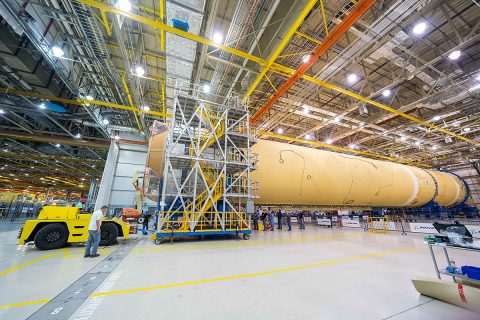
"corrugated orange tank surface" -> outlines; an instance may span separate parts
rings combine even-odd
[[[254,201],[259,204],[306,205],[349,207],[416,207],[424,205],[434,199],[440,206],[453,206],[461,202],[467,193],[464,183],[453,174],[409,166],[391,162],[376,160],[271,141],[260,140],[252,148],[252,152],[259,154],[259,160],[258,169],[252,172],[251,179],[259,182],[259,192],[260,198]]]

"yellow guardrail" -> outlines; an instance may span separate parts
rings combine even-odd
[[[170,219],[166,219],[167,213],[160,217],[160,220],[163,224],[163,228],[159,232],[171,233],[190,232],[190,225],[196,222],[195,227],[192,229],[196,232],[228,231],[245,230],[249,230],[249,222],[246,212],[207,212],[201,213],[184,211],[182,216],[178,220]]]

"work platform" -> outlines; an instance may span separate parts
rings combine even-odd
[[[250,219],[249,214],[253,213],[253,202],[258,186],[250,178],[250,173],[257,168],[258,157],[250,152],[250,148],[256,141],[249,125],[249,111],[239,96],[232,94],[226,97],[203,93],[198,86],[188,85],[178,83],[175,92],[172,120],[164,124],[166,134],[163,170],[161,176],[158,224],[154,236],[159,244],[166,237],[224,234],[243,234],[245,240],[250,232]]]

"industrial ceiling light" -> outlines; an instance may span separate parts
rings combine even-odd
[[[142,108],[143,110],[148,112],[149,110],[150,112],[150,107],[148,105],[144,105]]]
[[[407,137],[403,136],[399,139],[402,141],[406,141],[407,139]]]
[[[2,109],[0,109],[0,114],[4,114],[6,112]]]
[[[472,129],[469,127],[467,127],[463,129],[465,132],[468,132]]]
[[[94,99],[94,97],[90,95],[87,95],[85,98],[89,101],[93,101]]]
[[[420,146],[421,143],[418,141],[416,141],[415,144],[416,146]]]
[[[353,73],[349,74],[347,77],[347,81],[351,84],[352,84],[358,81],[358,75],[357,75]]]
[[[102,122],[104,125],[108,125],[109,124],[109,120],[107,119],[103,119]]]
[[[115,141],[116,140],[119,140],[120,138],[118,134],[114,136]]]
[[[433,150],[437,150],[438,147],[436,145],[432,146],[431,150],[432,149]]]
[[[331,145],[333,142],[333,140],[332,139],[328,139],[324,142],[327,144]]]
[[[46,109],[46,107],[45,103],[41,103],[39,106],[40,109]]]
[[[209,93],[211,89],[210,85],[208,84],[204,84],[202,88],[205,93]]]
[[[480,75],[478,75],[475,79],[479,81],[480,81]]]
[[[57,143],[55,146],[55,147],[60,148],[61,145]]]
[[[384,97],[389,97],[391,94],[391,90],[389,89],[387,89],[383,91],[382,94]]]
[[[353,150],[356,148],[355,144],[350,144],[348,147]]]
[[[63,56],[64,56],[64,52],[63,49],[57,46],[53,46],[51,50],[52,53],[55,57],[59,58]]]
[[[215,32],[212,37],[212,41],[218,44],[222,44],[223,40],[223,35],[221,33],[217,32]]]
[[[277,134],[282,134],[283,133],[283,129],[282,128],[278,128],[277,130]]]
[[[439,121],[441,119],[440,116],[436,116],[432,119],[435,121]]]
[[[134,67],[134,71],[135,75],[140,76],[140,77],[145,75],[145,68],[143,66],[139,65],[138,65]]]
[[[427,27],[427,24],[424,22],[419,22],[421,23],[417,23],[412,30],[414,34],[419,35],[423,34],[425,31]]]
[[[120,10],[127,12],[131,11],[132,7],[132,6],[129,0],[118,0],[116,4],[116,7]]]
[[[303,111],[304,114],[308,114],[310,111],[308,107],[306,106],[304,106]]]
[[[306,63],[310,60],[311,56],[311,54],[308,54],[306,55],[302,58],[302,60],[305,64]]]
[[[75,136],[75,138],[79,139],[80,137],[81,139],[81,133],[77,133]]]
[[[335,117],[334,120],[335,123],[339,123],[341,119],[339,118],[341,117]]]
[[[450,59],[452,60],[456,60],[461,56],[461,52],[460,50],[456,50],[452,52],[448,55],[449,60]]]
[[[305,137],[306,140],[311,140],[312,138],[310,134],[306,134]]]

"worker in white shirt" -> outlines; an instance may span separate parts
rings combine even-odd
[[[86,249],[84,257],[98,257],[99,255],[97,252],[101,236],[101,228],[102,220],[107,211],[108,206],[102,206],[100,210],[94,211],[92,215],[89,223],[88,232],[89,234],[86,246]],[[93,248],[91,252],[90,251],[93,243]]]

